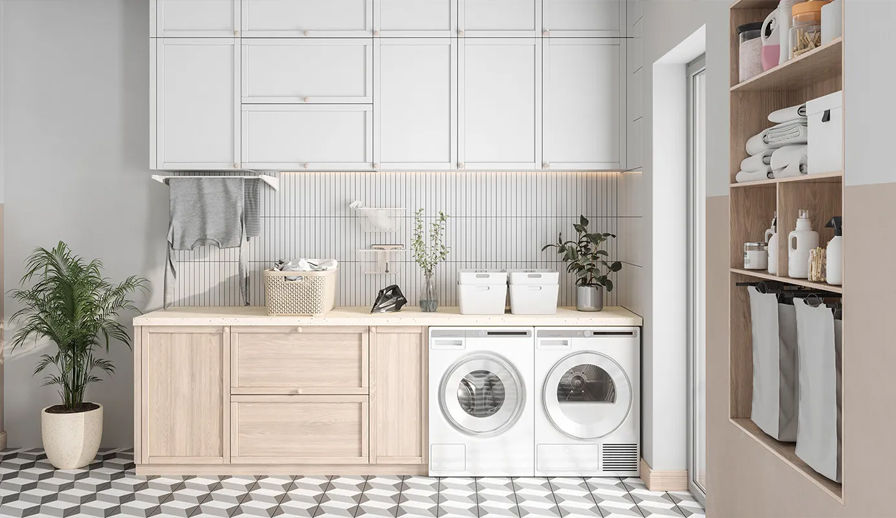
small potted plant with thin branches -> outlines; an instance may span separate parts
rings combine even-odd
[[[95,458],[102,438],[103,406],[97,403],[84,401],[86,387],[101,380],[95,372],[114,373],[114,365],[108,359],[97,357],[97,352],[104,347],[108,352],[111,341],[121,342],[130,348],[131,340],[126,327],[116,320],[121,312],[140,312],[128,297],[137,290],[146,291],[147,280],[133,276],[116,285],[102,275],[103,264],[98,260],[88,262],[73,253],[65,243],[61,242],[53,249],[37,248],[25,262],[26,272],[21,281],[23,289],[11,290],[11,297],[22,305],[10,321],[20,325],[12,340],[13,351],[30,339],[49,339],[55,346],[55,352],[41,355],[33,374],[49,371],[45,378],[45,385],[56,385],[62,402],[43,409],[41,415],[42,440],[49,462],[59,469],[73,469],[85,466]],[[23,286],[33,282],[28,289]]]
[[[435,312],[438,307],[438,299],[437,292],[433,278],[435,267],[440,263],[446,260],[451,248],[444,244],[444,237],[448,216],[440,210],[438,218],[429,225],[429,232],[427,232],[424,220],[424,209],[420,208],[415,214],[414,238],[412,248],[413,257],[418,266],[424,271],[424,282],[420,295],[419,304],[423,312]]]
[[[567,273],[576,273],[576,306],[579,311],[601,311],[603,307],[603,289],[612,292],[614,285],[608,274],[617,272],[622,269],[622,263],[618,261],[610,263],[606,260],[610,255],[603,248],[608,239],[617,237],[613,234],[607,233],[593,233],[588,231],[589,220],[580,215],[579,222],[573,225],[576,232],[576,239],[564,241],[561,232],[556,243],[545,245],[541,251],[555,248],[567,266]]]

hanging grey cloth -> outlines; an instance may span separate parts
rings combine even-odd
[[[837,482],[841,481],[841,447],[840,430],[842,391],[841,384],[841,358],[842,321],[834,319],[833,311],[823,304],[819,307],[812,307],[803,299],[794,299],[797,319],[799,351],[799,380],[800,388],[799,411],[799,424],[795,454],[820,474]]]
[[[245,220],[246,238],[259,237],[261,228],[260,221],[260,215],[259,192],[261,181],[260,179],[251,179],[244,179],[244,212]]]
[[[798,381],[796,316],[794,306],[778,303],[776,294],[762,294],[754,287],[749,287],[752,328],[753,382],[751,419],[764,432],[777,440],[792,442],[797,440],[799,386]]]
[[[244,212],[245,197],[243,179],[238,177],[230,178],[181,178],[173,177],[169,179],[170,193],[170,222],[167,240],[168,244],[164,292],[164,307],[168,307],[172,298],[176,274],[174,254],[176,250],[192,250],[198,246],[213,245],[221,249],[239,248],[239,279],[241,298],[248,306],[248,271],[246,257],[243,249],[246,234]]]

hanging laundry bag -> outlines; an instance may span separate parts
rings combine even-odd
[[[841,383],[841,358],[842,320],[835,320],[832,310],[823,304],[818,307],[811,306],[806,299],[795,299],[798,335],[799,365],[799,423],[795,454],[819,473],[836,482],[841,481],[841,450],[840,429],[842,392]]]
[[[754,287],[749,287],[752,327],[753,372],[751,420],[761,429],[776,440],[792,442],[797,440],[798,406],[799,390],[797,356],[797,332],[795,306],[779,303],[775,294],[762,294]]]

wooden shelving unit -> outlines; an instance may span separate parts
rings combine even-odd
[[[748,291],[735,283],[768,280],[841,294],[846,287],[786,277],[788,254],[787,236],[794,229],[798,211],[807,208],[822,246],[833,237],[833,231],[823,227],[832,216],[843,216],[843,182],[846,171],[743,183],[734,181],[742,160],[747,157],[744,145],[750,137],[773,125],[766,116],[775,110],[799,104],[843,89],[843,37],[738,84],[738,38],[735,27],[746,23],[762,21],[779,3],[772,0],[737,0],[730,7],[730,205],[729,252],[730,299],[729,316],[730,419],[742,432],[764,446],[790,469],[795,469],[839,502],[843,502],[843,486],[817,473],[794,454],[794,443],[779,442],[762,432],[750,419],[752,410],[752,329]],[[743,269],[743,243],[761,241],[776,212],[778,217],[778,271],[784,275],[772,275],[765,271]]]

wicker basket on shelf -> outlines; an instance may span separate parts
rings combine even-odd
[[[335,297],[338,268],[330,270],[322,271],[286,271],[264,270],[266,302],[267,313],[271,315],[288,316],[299,316],[320,315],[328,312],[335,306]]]

